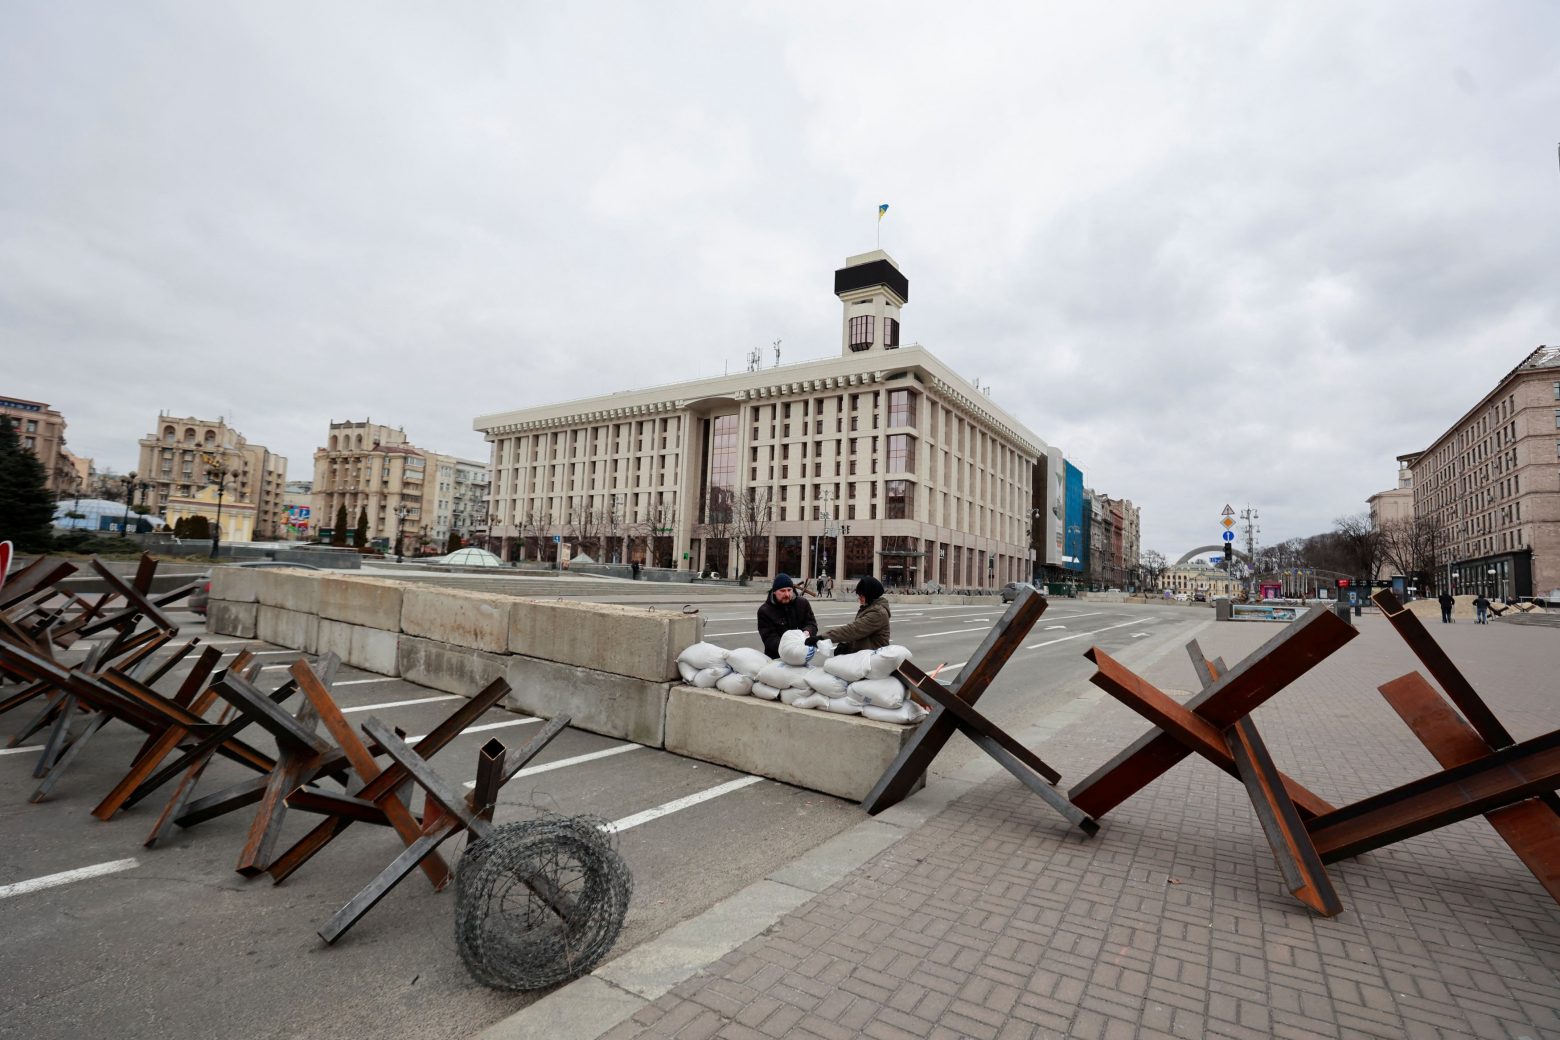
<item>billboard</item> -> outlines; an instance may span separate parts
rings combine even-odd
[[[1064,460],[1064,512],[1062,566],[1068,570],[1081,572],[1085,569],[1083,531],[1084,485],[1082,471],[1070,462]]]
[[[287,505],[284,511],[284,526],[290,531],[301,537],[309,536],[311,528],[311,510],[310,506],[294,505]]]

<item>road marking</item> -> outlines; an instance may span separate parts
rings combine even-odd
[[[972,619],[964,623],[966,624],[971,624],[978,623],[989,622],[989,617],[981,617],[983,618]]]
[[[360,712],[389,708],[455,700],[462,700],[467,699],[459,695],[443,695],[391,702],[385,702],[363,706],[349,707],[340,709],[343,714],[347,713]]]
[[[605,824],[602,829],[609,833],[618,833],[759,782],[764,778],[756,776],[746,776],[664,804],[660,806]]]
[[[8,898],[70,883],[76,881],[135,868],[139,864],[135,858],[129,858],[94,865],[0,886],[0,899]]]
[[[20,754],[32,751],[42,750],[45,745],[29,745],[13,748],[0,749],[0,756],[14,754]]]
[[[1132,638],[1139,638],[1146,637],[1149,633],[1143,632],[1133,633]]]
[[[1040,643],[1028,645],[1024,649],[1035,649],[1066,641],[1096,634],[1122,627],[1143,623],[1143,619],[1133,619],[1122,623],[1097,630],[1086,632],[1077,633]]]
[[[377,677],[373,678],[340,681],[332,682],[331,687],[347,686],[392,681],[402,681],[397,677]]]
[[[522,769],[510,779],[517,779],[625,753],[638,749],[643,746],[631,743]],[[474,780],[465,783],[465,787],[472,788],[476,785]]]
[[[532,717],[469,727],[461,731],[462,734],[467,734],[509,727],[538,723],[543,720]],[[404,742],[410,745],[422,740],[428,734],[406,737]]]
[[[292,649],[282,649],[278,650],[272,650],[252,651],[250,656],[271,656],[283,654],[291,654],[304,656],[301,651]],[[236,656],[238,652],[232,652],[222,654],[222,658]]]
[[[1046,627],[1044,631],[1058,630],[1067,628],[1065,625],[1052,625]]]

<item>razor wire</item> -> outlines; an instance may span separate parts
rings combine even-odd
[[[567,816],[549,813],[533,819],[494,826],[488,835],[467,845],[457,868],[455,917],[457,950],[472,976],[485,985],[508,990],[535,990],[558,984],[587,973],[605,957],[620,934],[633,888],[632,876],[603,820],[593,816]]]

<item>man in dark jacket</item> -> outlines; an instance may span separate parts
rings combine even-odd
[[[1444,591],[1439,595],[1438,600],[1441,610],[1443,623],[1451,623],[1452,619],[1452,613],[1455,603],[1455,598],[1448,592]]]
[[[812,643],[824,638],[832,640],[836,645],[836,653],[841,654],[890,646],[890,632],[891,614],[889,606],[883,598],[884,588],[880,581],[869,575],[859,580],[856,587],[859,606],[857,614],[850,623],[829,630],[808,641]]]
[[[818,628],[811,605],[799,593],[789,575],[780,572],[774,579],[770,593],[757,613],[757,626],[765,654],[773,659],[778,657],[781,634],[790,630],[804,630],[810,638],[817,636]]]

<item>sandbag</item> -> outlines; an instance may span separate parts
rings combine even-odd
[[[806,686],[801,688],[789,687],[780,688],[779,694],[781,702],[787,705],[793,705],[799,700],[814,696],[813,692]]]
[[[745,696],[750,694],[754,683],[753,679],[739,672],[733,670],[715,682],[716,688],[726,693],[734,695]]]
[[[899,707],[891,709],[868,705],[863,708],[862,713],[864,717],[877,721],[902,724],[917,723],[929,713],[924,707],[907,698]]]
[[[677,664],[678,671],[684,683],[691,683],[699,670],[689,663],[679,660]]]
[[[824,708],[831,712],[843,714],[862,714],[865,706],[847,697],[839,698],[828,698]]]
[[[899,707],[905,699],[905,688],[898,678],[891,676],[887,678],[862,680],[848,685],[849,695],[853,700],[885,709],[894,709]]]
[[[791,702],[791,706],[802,709],[816,709],[826,707],[830,699],[821,694],[813,693],[806,696],[800,697]]]
[[[695,670],[724,666],[729,652],[724,648],[708,642],[699,642],[689,646],[679,654],[677,660],[692,665]]]
[[[780,660],[787,664],[795,666],[805,666],[811,649],[806,644],[808,633],[799,629],[793,629],[782,633],[779,642],[778,655]]]
[[[693,676],[692,683],[695,687],[708,689],[715,687],[720,679],[732,673],[725,664],[718,667],[701,669]]]
[[[774,661],[764,667],[755,678],[768,685],[781,689],[789,687],[804,690],[808,689],[805,677],[807,668],[788,665],[779,661]]]
[[[834,697],[845,696],[849,685],[845,680],[828,672],[823,668],[812,668],[807,671],[805,678],[808,685],[812,690],[828,697]]]
[[[807,663],[812,667],[820,667],[828,660],[833,657],[836,650],[836,645],[832,640],[820,639],[815,646],[811,648],[812,652]]]
[[[868,668],[873,652],[869,649],[845,655],[833,656],[822,665],[829,673],[844,679],[849,683],[867,678]]]
[[[725,663],[734,670],[750,678],[756,678],[759,672],[772,661],[759,649],[742,647],[730,651]]]
[[[780,690],[762,683],[755,681],[752,685],[751,692],[752,696],[771,701],[778,700],[782,694]]]
[[[911,658],[911,652],[908,648],[898,645],[891,645],[871,651],[866,678],[871,679],[883,679],[892,675],[900,665]]]

